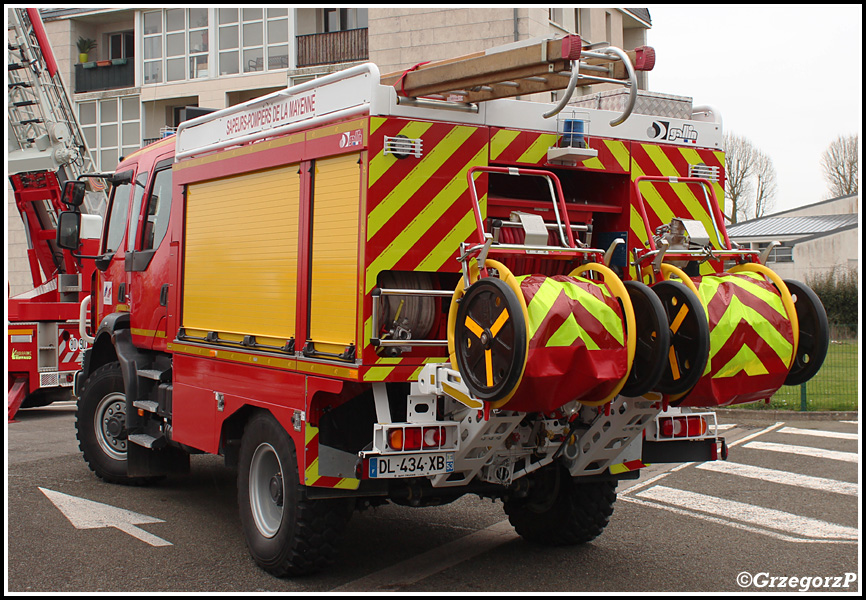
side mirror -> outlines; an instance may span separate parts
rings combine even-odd
[[[59,216],[56,241],[61,248],[73,251],[77,251],[80,245],[81,213],[70,211],[63,211]]]
[[[133,179],[133,171],[129,170],[131,171],[127,171],[116,173],[108,179],[109,183],[115,186],[132,183]]]
[[[62,200],[66,205],[77,207],[82,204],[85,196],[85,182],[78,180],[71,180],[65,182],[63,187]]]

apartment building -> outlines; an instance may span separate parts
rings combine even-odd
[[[577,33],[588,43],[631,49],[645,44],[651,18],[647,9],[515,7],[422,8],[199,7],[181,8],[58,8],[41,10],[42,18],[84,134],[99,169],[112,170],[120,157],[172,132],[181,121],[196,114],[196,109],[221,109],[354,64],[372,61],[385,73],[406,69],[420,62],[448,58],[539,37]],[[30,276],[24,256],[24,238],[13,200],[9,199],[8,245],[10,290],[13,295],[28,289]],[[96,48],[85,56],[79,55],[79,39],[95,40]],[[530,99],[553,100],[548,92]],[[646,89],[645,73],[640,74],[639,87]],[[597,91],[587,86],[575,95]]]

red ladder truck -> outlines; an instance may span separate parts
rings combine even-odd
[[[726,447],[716,428],[712,407],[764,400],[784,384],[813,376],[826,352],[826,317],[818,299],[802,284],[782,280],[762,264],[766,257],[732,246],[726,234],[718,199],[723,198],[724,160],[720,119],[712,109],[691,106],[691,100],[637,91],[635,68],[652,68],[652,50],[584,49],[577,35],[425,64],[384,77],[370,62],[183,123],[176,134],[126,158],[118,165],[101,246],[89,325],[96,333],[76,379],[78,436],[85,460],[98,477],[115,483],[143,483],[188,469],[190,453],[216,453],[238,469],[239,510],[247,545],[257,565],[280,577],[326,568],[354,508],[389,502],[417,506],[449,503],[467,492],[500,500],[519,535],[539,544],[580,544],[599,536],[612,514],[618,480],[637,477],[645,463],[725,459]],[[578,82],[623,83],[625,90],[594,97],[592,107],[568,102]],[[62,214],[63,247],[77,249],[75,210]],[[514,99],[513,95],[565,89],[557,105]],[[657,113],[660,98],[679,112]]]
[[[80,368],[83,351],[87,344],[86,333],[79,332],[80,302],[89,297],[93,262],[76,259],[70,251],[59,248],[55,240],[58,216],[64,207],[60,199],[62,184],[94,170],[89,150],[77,122],[38,12],[34,7],[9,9],[8,38],[8,102],[9,138],[7,164],[15,202],[24,224],[33,289],[8,299],[7,335],[8,419],[13,419],[19,407],[41,406],[62,398],[70,398],[74,373]],[[96,251],[101,230],[101,216],[106,197],[98,180],[94,180],[85,196],[82,238],[90,252]]]

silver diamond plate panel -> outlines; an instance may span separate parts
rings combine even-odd
[[[639,90],[633,112],[638,114],[683,119],[692,119],[692,98]],[[570,102],[568,106],[573,106],[620,112],[624,111],[628,97],[628,90],[611,90],[580,97]]]

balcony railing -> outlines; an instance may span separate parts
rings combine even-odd
[[[91,62],[75,64],[75,93],[89,92],[120,88],[135,87],[134,58]]]
[[[320,65],[360,61],[369,59],[368,44],[368,28],[297,36],[298,54],[297,68]]]

